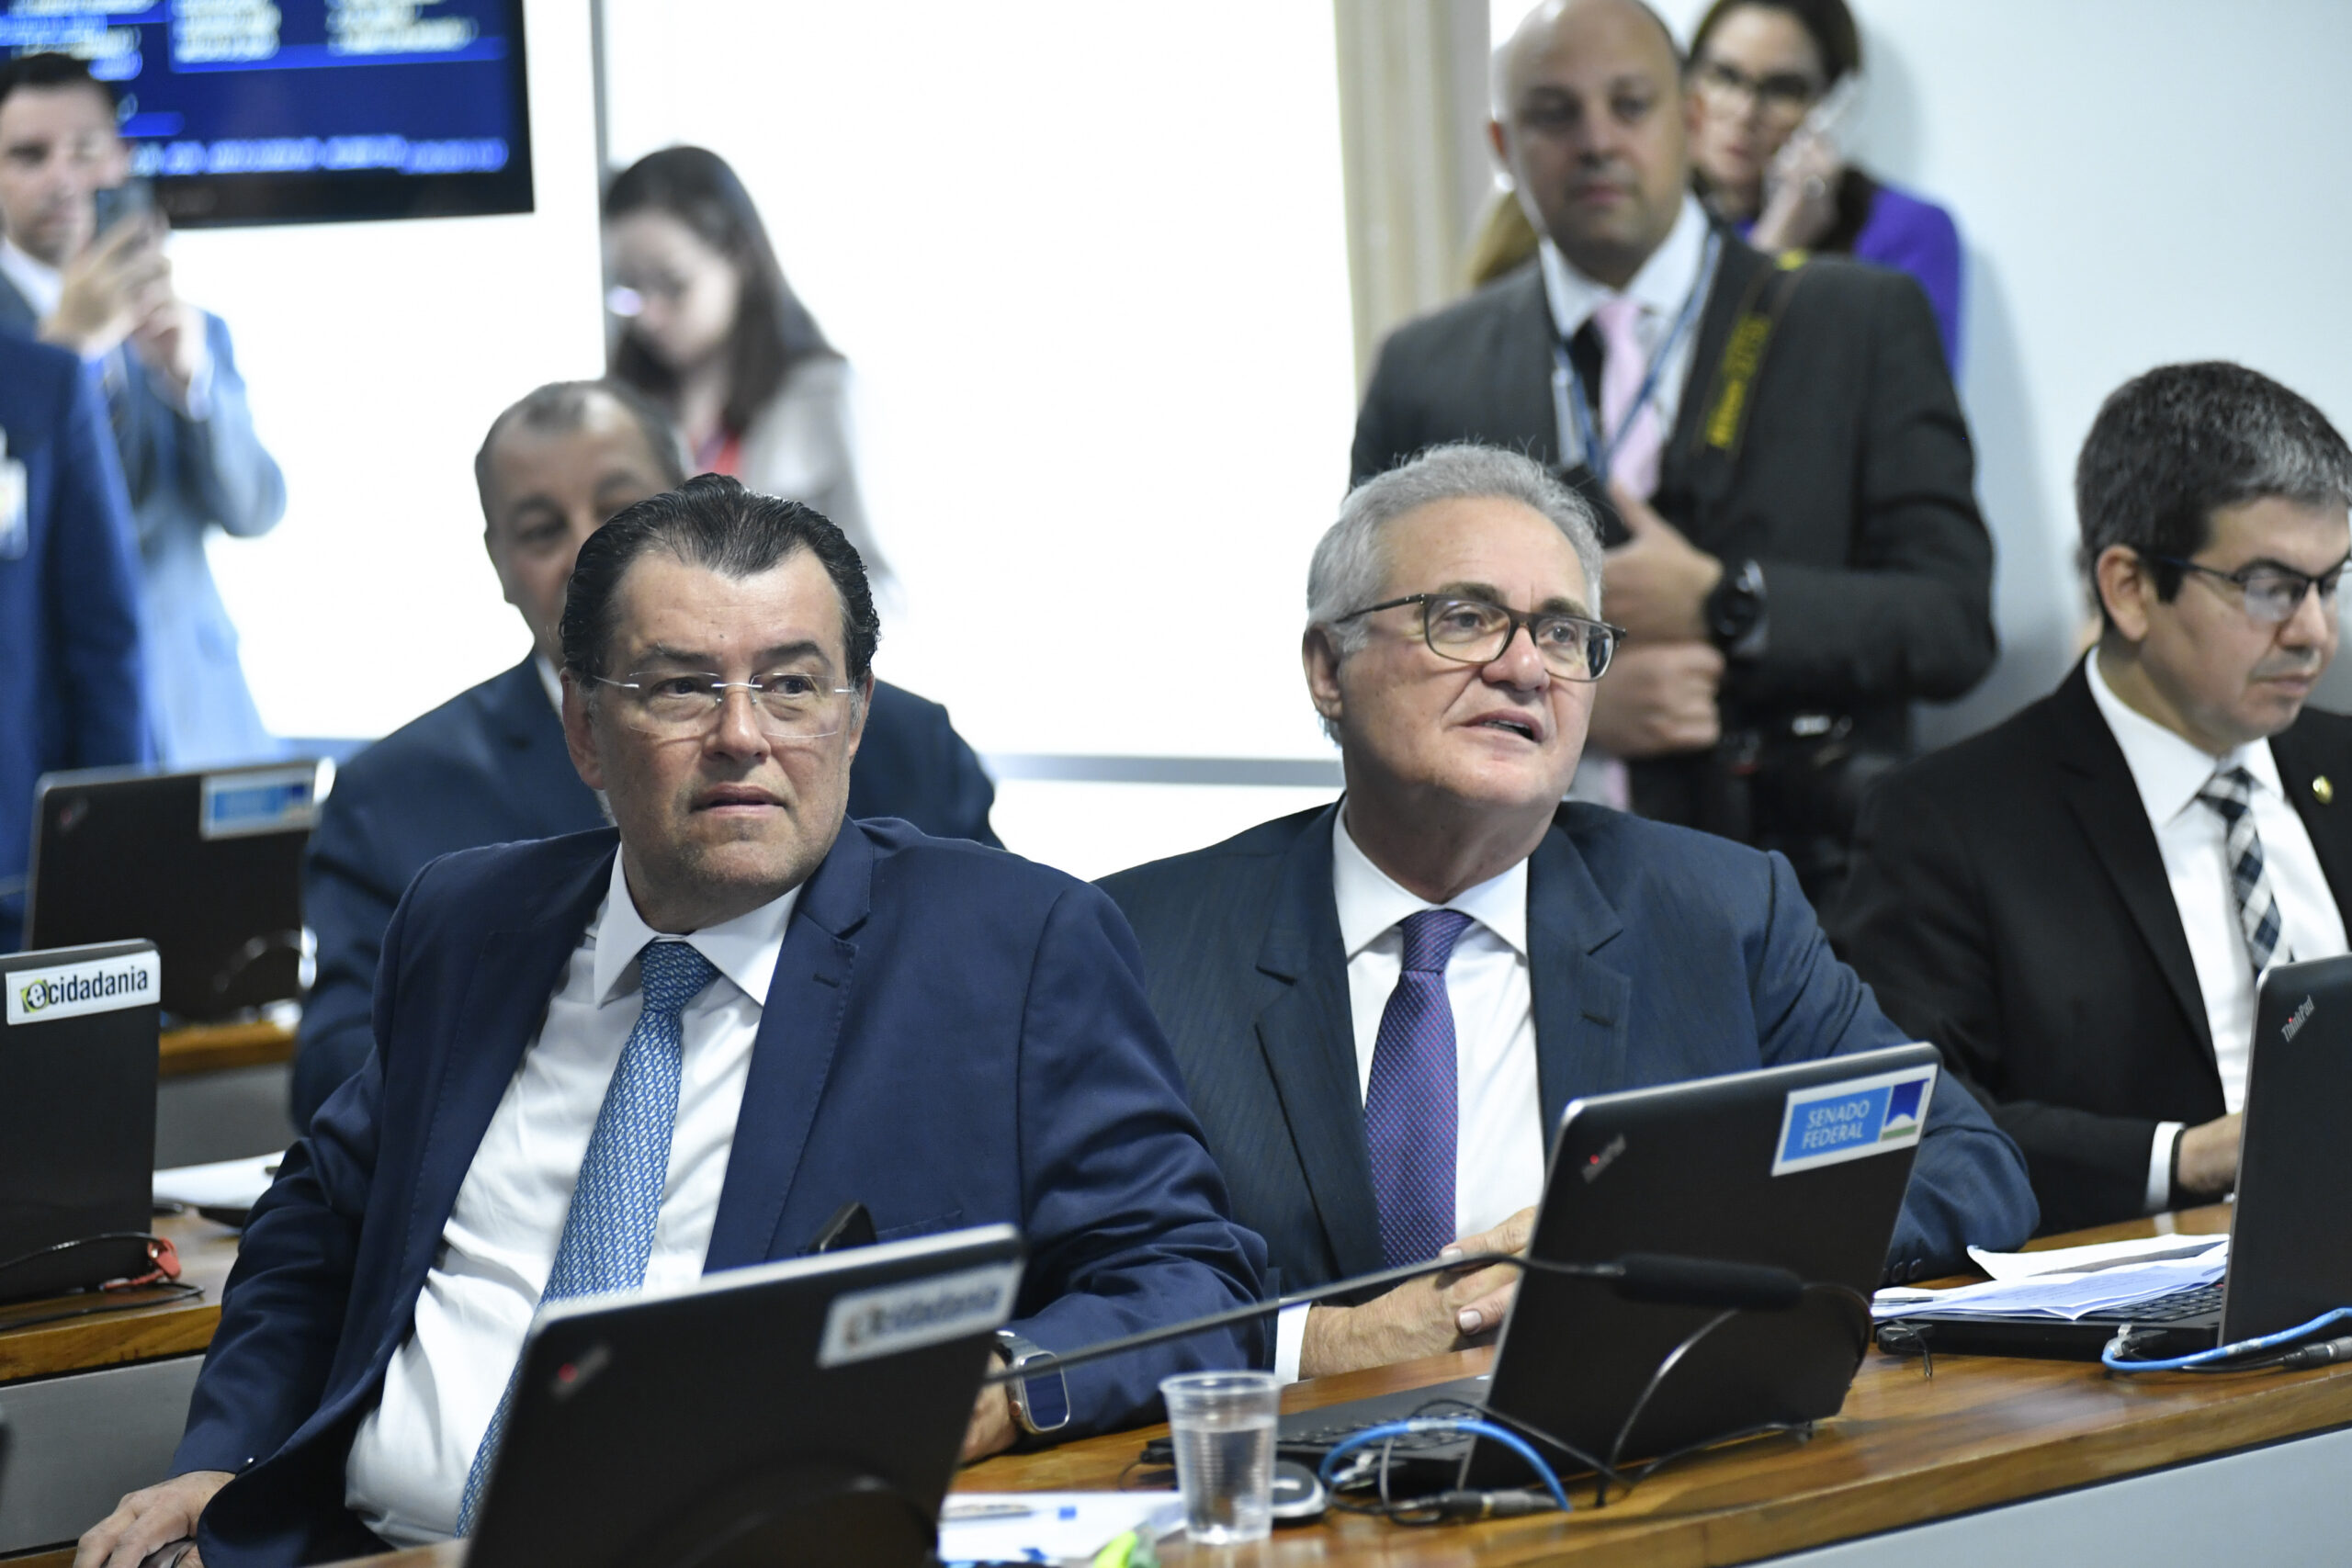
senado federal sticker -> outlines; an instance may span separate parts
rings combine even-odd
[[[906,1283],[846,1293],[835,1299],[830,1308],[817,1359],[822,1369],[941,1343],[964,1336],[992,1331],[1010,1317],[1022,1271],[1019,1264],[1007,1262]]]
[[[160,995],[160,960],[153,950],[46,968],[18,970],[5,975],[6,1020],[10,1025],[44,1021],[154,1003]]]
[[[1936,1081],[1938,1068],[1933,1064],[1789,1092],[1771,1173],[1775,1177],[1912,1146],[1917,1142]]]

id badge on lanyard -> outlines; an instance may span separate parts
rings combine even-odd
[[[0,562],[23,558],[29,547],[28,489],[27,471],[21,460],[8,457],[6,432],[0,430]]]
[[[1554,366],[1552,388],[1555,416],[1555,437],[1564,468],[1581,459],[1604,487],[1609,481],[1613,456],[1642,408],[1655,400],[1662,376],[1695,319],[1713,281],[1721,250],[1721,236],[1711,231],[1697,277],[1667,336],[1651,357],[1639,388],[1616,434],[1603,444],[1592,423],[1591,402],[1570,357],[1566,341],[1555,331],[1553,341]]]

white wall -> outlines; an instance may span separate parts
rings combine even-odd
[[[2005,658],[1979,692],[1927,725],[1930,737],[1968,733],[2047,690],[2065,671],[2084,610],[2073,568],[2072,461],[2101,400],[2124,379],[2158,363],[2232,357],[2282,380],[2352,429],[2352,300],[2343,260],[2352,246],[2352,188],[2340,164],[2352,143],[2352,106],[2341,87],[2352,53],[2352,7],[2335,0],[2279,0],[2225,7],[2186,0],[1851,0],[1863,25],[1868,96],[1856,142],[1865,166],[1947,204],[1962,230],[1969,271],[1962,390],[1980,451],[1980,495],[2000,548],[1996,592]],[[1705,8],[1701,0],[1665,0],[1659,9],[1685,36]],[[2352,706],[2352,660],[2334,671],[2324,702]],[[1504,37],[1527,6],[1495,0],[1495,36]]]
[[[243,661],[266,721],[280,735],[377,736],[520,658],[529,642],[519,618],[503,602],[480,545],[481,525],[469,459],[494,412],[540,381],[600,372],[602,340],[588,8],[578,0],[529,0],[526,13],[537,211],[508,217],[188,231],[171,241],[180,290],[229,321],[262,437],[285,469],[290,503],[285,522],[262,540],[211,539],[210,560],[241,635]]]

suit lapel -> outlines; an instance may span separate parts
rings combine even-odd
[[[461,1003],[447,1018],[453,1043],[444,1054],[441,1078],[434,1096],[435,1108],[419,1166],[417,1196],[404,1254],[412,1269],[423,1269],[441,1239],[460,1187],[526,1048],[537,1032],[548,1001],[609,884],[616,833],[582,859],[549,893],[537,918],[524,925],[493,931],[484,939]]]
[[[808,883],[788,926],[762,1016],[706,1262],[706,1272],[754,1263],[798,1248],[798,1239],[778,1235],[779,1226],[834,1059],[858,949],[849,938],[870,913],[874,856],[873,844],[854,824],[844,822],[834,846]]]
[[[2323,764],[2306,742],[2312,732],[2306,725],[2301,723],[2271,739],[2270,745],[2287,796],[2304,825],[2332,894],[2340,908],[2352,908],[2346,895],[2352,895],[2352,819],[2332,810],[2335,790],[2352,785],[2352,778],[2328,780],[2329,798],[2324,803],[2314,792]]]
[[[1351,1002],[1332,878],[1332,830],[1337,805],[1316,817],[1295,840],[1279,868],[1273,911],[1258,955],[1258,969],[1281,987],[1256,1017],[1258,1035],[1313,1201],[1340,1275],[1374,1271],[1385,1265],[1367,1149]]]
[[[2214,1051],[2206,1009],[2161,852],[2121,750],[2090,692],[2086,667],[2080,663],[2052,696],[2046,718],[2052,730],[2052,749],[2060,767],[2062,794],[2165,977],[2190,1034],[2211,1060]]]
[[[1544,1145],[1571,1098],[1624,1088],[1630,984],[1626,976],[1592,955],[1622,931],[1622,922],[1564,829],[1555,823],[1530,858],[1528,939]]]
[[[508,750],[516,802],[526,816],[547,835],[580,831],[600,825],[604,818],[594,793],[581,780],[570,759],[560,723],[540,681],[534,653],[492,685],[485,706],[485,723]]]
[[[29,336],[38,325],[38,318],[29,302],[13,282],[4,275],[0,275],[0,327]]]

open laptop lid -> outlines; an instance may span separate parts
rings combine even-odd
[[[1002,1224],[723,1272],[674,1291],[559,1303],[541,1312],[525,1345],[501,1449],[482,1498],[467,1561],[471,1568],[560,1562],[570,1568],[653,1568],[696,1560],[729,1538],[754,1546],[767,1530],[786,1529],[794,1559],[829,1561],[824,1522],[917,1542],[914,1559],[926,1554],[994,1341],[1017,1298],[1023,1263],[1019,1232]],[[853,1496],[847,1512],[796,1492]]]
[[[1867,1297],[1879,1282],[1940,1066],[1933,1046],[1915,1044],[1576,1100],[1563,1113],[1532,1249],[1537,1258],[1603,1263],[1628,1253],[1658,1253],[1784,1267],[1809,1281],[1836,1281]],[[1815,1292],[1789,1312],[1738,1312],[1697,1341],[1645,1400],[1655,1370],[1716,1314],[1713,1309],[1631,1303],[1589,1281],[1527,1273],[1502,1331],[1487,1404],[1600,1458],[1653,1456],[1757,1428],[1834,1416],[1870,1342],[1867,1307],[1836,1291]],[[1469,1485],[1521,1484],[1524,1462],[1483,1443],[1464,1473]]]
[[[163,1011],[177,1020],[203,1021],[300,995],[306,977],[300,867],[320,802],[332,785],[332,763],[299,761],[167,773],[110,768],[45,774],[38,784],[26,918],[26,943],[59,946],[138,938],[153,942],[164,962]]]
[[[2228,1344],[2292,1327],[2335,1307],[2352,1306],[2352,1232],[2335,1205],[2352,1184],[2352,956],[2274,966],[2263,982],[2256,1010],[2222,1311],[2222,1340]]]

